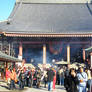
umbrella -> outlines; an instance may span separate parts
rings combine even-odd
[[[30,64],[26,64],[23,66],[28,67],[34,68],[34,65]]]
[[[55,64],[69,64],[65,61],[58,61],[60,62],[56,62]]]

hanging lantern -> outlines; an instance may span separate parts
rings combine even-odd
[[[57,54],[61,53],[63,45],[63,43],[59,42],[50,42],[49,45],[50,52],[55,55],[59,55]]]

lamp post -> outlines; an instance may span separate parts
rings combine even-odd
[[[35,62],[34,61],[34,59],[31,59],[31,63]]]
[[[52,65],[53,67],[56,60],[54,59],[52,59]]]

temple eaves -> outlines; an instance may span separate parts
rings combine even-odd
[[[23,3],[88,3],[86,2],[91,3],[92,1],[92,0],[16,0],[16,3],[22,2]]]

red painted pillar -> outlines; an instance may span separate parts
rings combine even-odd
[[[6,68],[8,68],[8,60],[6,63]]]
[[[25,60],[24,58],[22,61],[22,67],[23,67],[26,61]]]
[[[67,63],[70,64],[70,45],[67,45]]]
[[[83,49],[83,59],[85,62],[85,49]]]
[[[90,54],[90,60],[91,58],[90,62],[91,70],[92,68],[92,51]]]
[[[20,42],[19,45],[19,53],[18,58],[22,60],[22,55],[23,51],[22,53],[23,47],[22,46],[22,42]]]
[[[43,63],[45,66],[46,62],[46,45],[44,43],[43,48]]]

